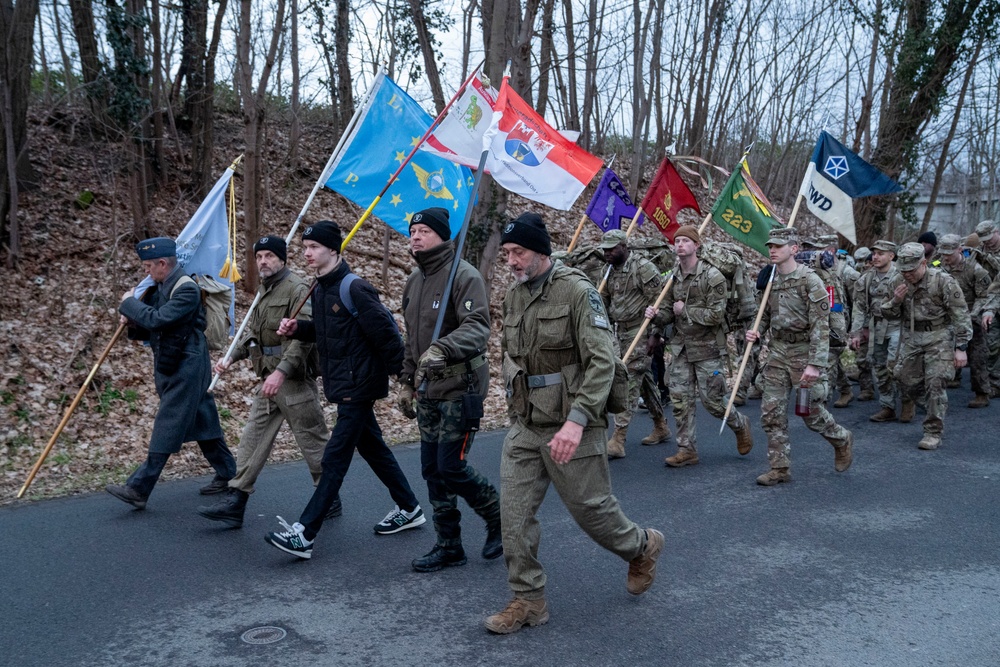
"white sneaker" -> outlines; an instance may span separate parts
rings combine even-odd
[[[393,534],[408,529],[417,527],[426,523],[426,519],[419,505],[410,512],[401,510],[397,505],[393,510],[389,512],[383,520],[374,526],[374,533],[382,535]]]
[[[290,526],[282,517],[278,516],[277,518],[285,530],[281,532],[270,532],[265,537],[265,541],[279,549],[303,559],[310,559],[313,541],[304,538],[304,527],[299,521]]]

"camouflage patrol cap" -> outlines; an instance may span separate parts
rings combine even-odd
[[[975,232],[981,242],[988,241],[998,230],[997,222],[993,220],[982,220],[977,226]]]
[[[627,243],[628,238],[626,232],[620,229],[616,229],[608,231],[604,234],[598,248],[603,250],[612,249],[620,244]]]
[[[864,262],[869,260],[872,255],[872,251],[868,247],[862,246],[855,249],[853,255],[854,259],[858,262]]]
[[[877,240],[872,247],[872,251],[876,250],[886,252],[896,253],[898,248],[896,243],[886,240]]]
[[[801,242],[795,229],[783,227],[770,230],[766,245],[777,245],[779,246],[792,244],[797,245]]]
[[[919,243],[910,242],[903,245],[898,249],[896,263],[899,270],[904,272],[916,270],[924,258],[924,247]]]
[[[837,234],[827,234],[825,235],[819,235],[805,240],[803,245],[808,248],[815,249],[824,249],[837,244]]]
[[[937,248],[937,253],[944,255],[949,255],[960,250],[962,244],[959,236],[955,234],[945,234],[940,239]]]

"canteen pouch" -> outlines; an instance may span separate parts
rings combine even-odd
[[[462,395],[462,432],[475,432],[479,430],[481,420],[484,415],[484,408],[483,397],[477,392],[467,392]]]
[[[606,404],[607,412],[611,414],[618,414],[626,411],[628,407],[628,371],[624,362],[616,355],[614,361],[614,375],[611,387]]]

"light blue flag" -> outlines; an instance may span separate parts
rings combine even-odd
[[[325,182],[326,187],[342,195],[364,209],[369,206],[434,120],[384,73],[379,73],[375,80],[368,101]],[[464,219],[474,179],[469,169],[424,151],[418,150],[373,210],[373,214],[399,233],[408,236],[410,219],[414,213],[429,207],[443,207],[449,211],[452,236],[456,236]]]
[[[178,262],[185,274],[196,274],[210,276],[220,283],[230,288],[231,296],[229,309],[230,335],[234,334],[235,312],[234,314],[235,290],[233,283],[227,278],[220,277],[219,273],[225,264],[229,250],[229,231],[227,213],[227,189],[234,171],[229,167],[221,177],[176,239]],[[137,287],[135,293],[138,298],[154,282],[148,275]]]
[[[800,195],[804,197],[810,212],[853,243],[857,243],[852,199],[895,193],[903,189],[895,181],[851,151],[826,132],[822,131],[817,142],[800,189]]]

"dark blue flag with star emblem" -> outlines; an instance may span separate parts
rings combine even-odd
[[[813,153],[799,194],[804,197],[810,212],[853,243],[857,243],[853,211],[853,199],[897,192],[903,189],[894,180],[850,150],[826,132],[822,131]]]
[[[325,186],[365,209],[374,201],[391,176],[410,153],[433,122],[433,118],[387,76],[380,72],[376,78],[366,102],[338,157],[334,159]],[[373,214],[399,233],[408,236],[410,218],[415,213],[428,207],[443,207],[449,211],[453,237],[457,235],[470,202],[470,194],[473,177],[469,169],[424,151],[417,151],[373,210]]]

